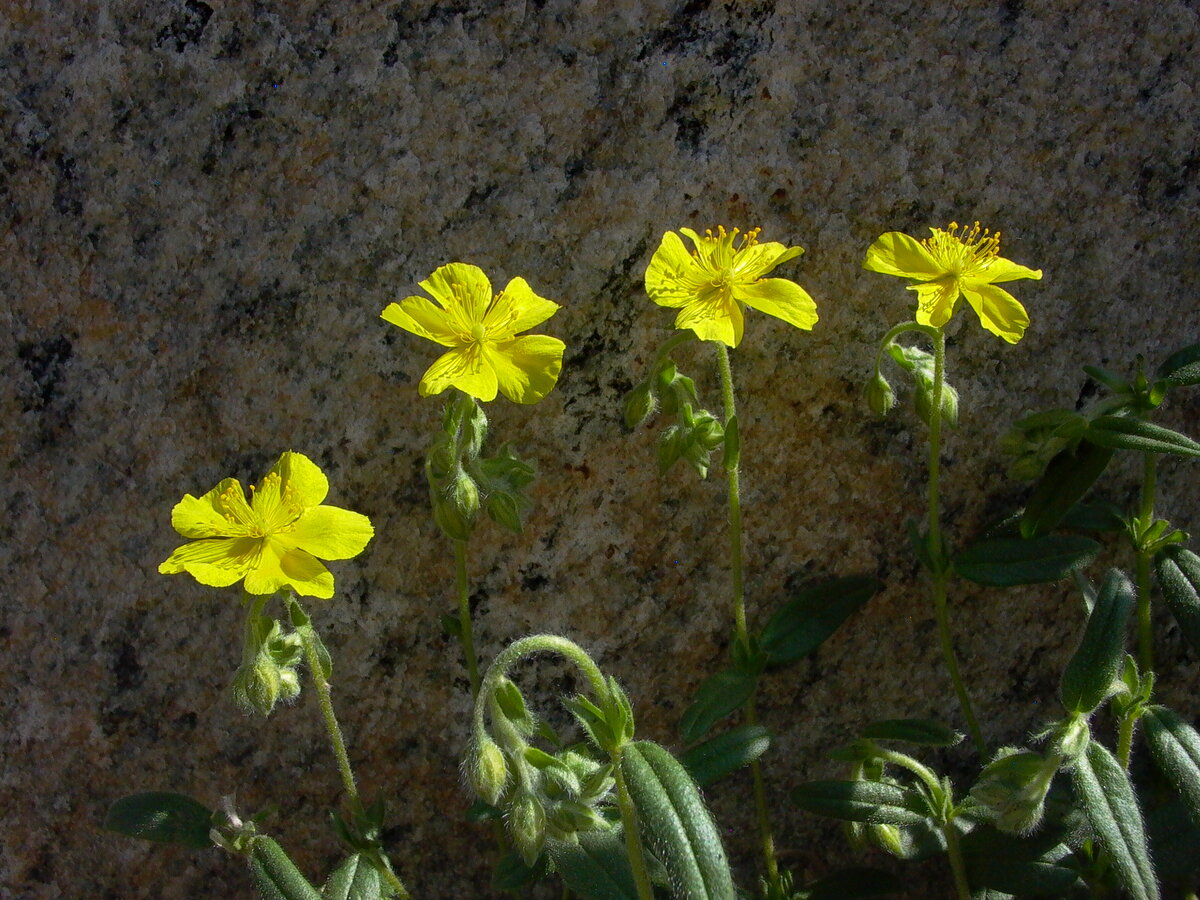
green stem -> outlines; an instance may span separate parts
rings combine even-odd
[[[469,586],[467,570],[467,540],[454,540],[456,587],[460,632],[459,637],[466,663],[473,699],[478,696],[480,687],[477,659],[474,646],[472,618],[469,600]]]
[[[730,560],[732,583],[732,607],[735,629],[735,639],[748,657],[751,651],[751,643],[747,626],[744,590],[743,530],[740,503],[740,482],[738,465],[735,461],[727,465],[729,518],[730,528]],[[762,852],[770,885],[778,882],[778,866],[761,764],[756,758],[750,766]],[[729,353],[724,343],[716,342],[726,426],[736,415],[736,404]],[[755,698],[753,692],[744,705],[744,717],[747,725],[757,724]]]
[[[1150,578],[1152,554],[1138,546],[1136,562],[1138,639],[1138,663],[1141,671],[1151,671],[1153,667],[1153,638],[1151,614],[1151,583]],[[1143,474],[1137,532],[1143,536],[1153,523],[1153,512],[1156,484],[1156,469],[1157,455],[1153,453],[1143,453]]]
[[[361,812],[362,807],[348,755],[344,738],[334,712],[329,682],[325,678],[317,647],[315,629],[309,624],[298,627],[296,631],[300,636],[305,653],[311,680],[317,693],[320,708],[328,736],[342,780],[344,789],[352,809],[356,813]]]
[[[1118,723],[1118,733],[1117,756],[1119,763],[1124,769],[1128,770],[1131,756],[1131,745],[1137,717],[1128,713],[1121,717]]]
[[[933,599],[944,663],[949,673],[970,734],[980,755],[986,757],[987,747],[960,672],[949,627],[946,584],[947,576],[940,522],[940,464],[942,416],[941,411],[941,398],[944,382],[945,358],[945,334],[940,327],[933,330],[934,354],[934,380],[930,412],[929,431],[928,536],[929,552],[937,564],[933,577]]]
[[[958,832],[952,822],[947,822],[942,828],[947,844],[948,855],[959,900],[971,900],[972,896],[968,880]]]
[[[614,756],[614,775],[619,809],[623,824],[627,852],[638,893],[639,900],[653,900],[654,896],[645,861],[636,810],[631,797],[620,765],[618,756]]]

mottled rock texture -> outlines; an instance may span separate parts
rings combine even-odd
[[[430,521],[421,462],[442,405],[415,390],[437,348],[382,323],[378,312],[447,260],[475,262],[501,284],[519,273],[564,308],[544,329],[569,343],[560,386],[536,408],[491,404],[494,431],[540,464],[535,509],[521,538],[484,527],[470,552],[482,656],[535,629],[572,635],[629,688],[643,734],[670,744],[688,693],[724,660],[729,638],[723,481],[654,472],[652,431],[623,432],[619,401],[670,332],[671,314],[646,301],[640,276],[664,229],[739,224],[808,251],[784,269],[816,297],[822,320],[810,335],[753,312],[733,362],[741,399],[751,619],[814,577],[877,572],[888,588],[804,664],[766,680],[759,714],[779,735],[765,763],[784,863],[808,877],[853,859],[835,828],[786,807],[789,786],[837,771],[824,755],[874,717],[918,715],[960,720],[937,654],[932,615],[904,540],[904,520],[922,504],[924,432],[906,408],[881,423],[860,402],[879,336],[911,309],[901,282],[860,270],[864,250],[878,233],[977,219],[1004,232],[1004,255],[1046,271],[1045,281],[1016,284],[1034,323],[1016,347],[986,335],[964,309],[951,329],[950,376],[963,395],[962,423],[945,448],[946,521],[960,540],[1023,500],[994,442],[1021,411],[1089,399],[1081,363],[1119,367],[1199,339],[1197,10],[1193,2],[721,2],[702,0],[507,0],[428,3],[11,0],[0,12],[0,283],[4,296],[0,561],[7,585],[0,611],[1,894],[14,898],[250,897],[245,870],[230,856],[147,847],[97,830],[109,802],[138,788],[179,789],[211,803],[234,793],[243,812],[278,804],[267,826],[314,876],[338,855],[323,816],[339,789],[311,694],[264,722],[238,714],[225,691],[239,654],[239,597],[155,572],[174,545],[170,506],[230,475],[256,481],[284,448],[306,452],[330,474],[333,502],[371,515],[378,533],[364,556],[336,566],[338,596],[315,613],[336,659],[335,694],[365,791],[389,799],[393,858],[421,898],[486,897],[488,834],[465,824],[458,770],[467,706],[461,660],[438,623],[453,602],[451,552]],[[1082,617],[1068,586],[1002,592],[955,583],[952,600],[960,651],[991,741],[1018,742],[1055,710],[1054,686]],[[738,777],[709,791],[745,885],[756,880],[748,780]],[[1161,697],[1195,719],[1196,660],[1160,619]],[[1196,465],[1163,464],[1159,513],[1200,531]],[[949,891],[941,862],[902,869],[920,897]],[[1162,423],[1196,431],[1196,392],[1164,409]],[[529,673],[531,696],[544,704],[563,669],[555,663]],[[717,400],[710,353],[686,355],[708,399]],[[1126,459],[1106,493],[1131,500],[1137,467]],[[939,757],[964,778],[973,758],[966,748]]]

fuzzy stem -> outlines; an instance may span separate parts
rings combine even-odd
[[[953,823],[948,821],[942,828],[947,844],[947,851],[959,900],[971,900],[972,896],[968,880],[958,832]]]
[[[735,639],[748,656],[751,648],[746,619],[744,588],[743,531],[740,504],[740,484],[738,463],[734,462],[727,466],[730,537],[730,561],[732,581],[732,606],[735,629]],[[756,758],[750,765],[761,846],[769,884],[778,882],[778,866],[761,764]],[[720,376],[726,425],[736,416],[736,404],[730,359],[726,345],[716,341],[718,364]],[[757,724],[755,700],[753,692],[744,705],[744,715],[747,725]]]
[[[624,825],[626,848],[638,893],[639,900],[653,900],[654,896],[645,861],[636,810],[629,792],[618,758],[614,758],[614,775],[621,818]]]
[[[468,542],[464,540],[454,540],[456,587],[460,632],[459,637],[467,667],[473,700],[479,695],[480,679],[476,654],[473,638],[473,626],[469,598],[469,586],[467,568],[467,552]]]
[[[1153,639],[1151,609],[1151,553],[1138,546],[1136,562],[1138,640],[1138,663],[1141,671],[1151,671],[1153,667]],[[1137,527],[1139,534],[1145,534],[1153,522],[1153,511],[1156,486],[1156,468],[1157,456],[1153,453],[1144,453],[1140,505]]]

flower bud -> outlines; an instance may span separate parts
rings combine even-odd
[[[1038,827],[1043,817],[1045,800],[1059,763],[1058,757],[1046,758],[1034,751],[1002,750],[1000,756],[984,768],[979,781],[970,793],[975,800],[990,810],[999,829],[1013,834],[1028,834]]]
[[[545,812],[540,802],[529,793],[522,793],[514,798],[507,811],[508,828],[514,846],[526,864],[532,866],[540,853],[545,840],[546,820]]]
[[[1049,743],[1049,754],[1073,761],[1082,755],[1086,750],[1091,738],[1091,733],[1086,719],[1081,716],[1073,716],[1062,722],[1055,730]]]
[[[523,531],[522,510],[521,505],[513,494],[503,491],[494,491],[488,495],[486,502],[486,511],[489,517],[498,524],[508,530],[518,534]]]
[[[472,477],[460,468],[455,477],[452,492],[453,501],[460,516],[466,521],[473,521],[480,508],[480,498],[478,486]]]
[[[695,417],[693,427],[693,441],[706,450],[712,450],[721,444],[724,439],[724,429],[722,425],[712,414],[705,410],[699,410]]]
[[[248,713],[258,713],[266,717],[271,713],[281,694],[282,686],[278,667],[264,655],[259,655],[251,665],[242,665],[236,672],[232,686],[233,698],[238,707]]]
[[[905,851],[898,827],[890,824],[872,824],[867,826],[866,835],[868,840],[892,855],[904,859]]]
[[[866,386],[866,401],[870,410],[877,415],[886,415],[895,405],[896,399],[895,394],[889,383],[878,371],[872,380]]]
[[[644,383],[639,385],[627,394],[623,409],[623,415],[625,426],[631,430],[640,426],[654,413],[655,401],[648,385]]]
[[[502,750],[491,738],[485,735],[482,741],[476,746],[470,762],[469,773],[472,788],[479,798],[494,806],[498,804],[508,780],[508,769]]]

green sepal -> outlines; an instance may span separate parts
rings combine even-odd
[[[729,866],[717,827],[701,798],[699,791],[684,767],[665,748],[651,742],[637,741],[627,745],[622,752],[620,765],[636,810],[639,828],[647,845],[664,866],[675,895],[693,900],[735,900],[736,895]]]
[[[475,398],[461,393],[458,399],[461,430],[460,435],[460,447],[464,457],[469,461],[474,460],[480,456],[488,431],[488,423],[486,414]]]
[[[894,875],[880,870],[855,867],[834,872],[806,885],[803,892],[795,896],[803,897],[807,900],[862,900],[895,894],[903,891],[903,885]]]
[[[379,872],[370,861],[361,854],[356,853],[347,857],[341,865],[332,873],[322,889],[321,895],[324,900],[379,900],[382,894],[382,884]]]
[[[700,787],[704,787],[758,759],[770,747],[771,733],[761,725],[741,725],[729,731],[722,733],[692,747],[680,756],[680,760]]]
[[[576,842],[552,841],[547,842],[547,851],[556,871],[572,894],[583,900],[638,900],[638,892],[627,854],[622,829],[613,829],[579,832]]]
[[[902,826],[923,822],[930,816],[927,800],[919,791],[897,785],[873,781],[855,780],[848,781],[826,780],[809,782],[794,788],[790,795],[792,802],[808,812],[845,821]]]
[[[491,884],[497,892],[523,892],[524,889],[545,877],[548,873],[548,862],[546,853],[539,854],[530,865],[516,851],[510,851],[498,860],[493,870]]]
[[[859,609],[883,587],[878,580],[869,576],[851,576],[822,583],[805,589],[774,613],[763,630],[759,642],[768,665],[782,665],[792,663],[806,656],[822,644],[853,613]]]
[[[1200,384],[1200,344],[1193,344],[1172,354],[1156,369],[1156,375],[1167,382],[1172,386],[1179,386]]]
[[[1103,447],[1082,440],[1075,448],[1063,450],[1050,461],[1033,491],[1022,515],[1020,530],[1023,538],[1030,538],[1053,531],[1072,508],[1088,491],[1108,466],[1114,452],[1111,448]]]
[[[1107,749],[1097,741],[1091,741],[1072,769],[1072,777],[1077,799],[1082,807],[1095,835],[1108,852],[1123,883],[1135,900],[1157,900],[1159,893],[1154,870],[1150,860],[1144,824],[1136,796],[1127,773]]]
[[[719,672],[706,679],[697,690],[696,697],[685,711],[680,722],[680,732],[683,742],[688,745],[698,741],[719,721],[743,706],[753,694],[757,686],[758,672],[739,668],[731,668]]]
[[[265,835],[261,835],[254,838],[248,857],[252,878],[263,900],[323,900],[322,896],[303,875],[275,840]]]
[[[964,735],[934,720],[912,718],[883,720],[868,724],[862,731],[863,737],[873,740],[901,741],[922,746],[937,747],[948,747],[956,745],[963,739]]]
[[[497,681],[493,691],[493,698],[497,709],[508,721],[514,725],[522,736],[530,736],[535,726],[534,718],[529,712],[522,693],[517,685],[505,676]]]
[[[1195,651],[1200,652],[1200,557],[1189,549],[1179,546],[1167,546],[1155,556],[1155,568],[1157,579],[1165,599],[1185,638]]]
[[[729,470],[737,468],[740,458],[740,434],[738,420],[735,415],[730,417],[724,426],[723,439],[724,445],[722,462],[724,469]]]
[[[962,838],[961,847],[968,874],[968,882],[977,888],[983,887],[1022,897],[1047,897],[1060,898],[1068,896],[1073,888],[1080,885],[1079,873],[1070,866],[1073,851],[1054,834],[1038,833],[1024,838],[1007,834],[987,825],[980,825]]]
[[[205,849],[215,845],[209,834],[213,826],[213,811],[189,796],[170,792],[144,792],[120,798],[108,809],[102,828],[127,836],[162,843],[174,843],[194,849]]]
[[[961,577],[981,585],[1003,587],[1056,581],[1069,576],[1072,570],[1090,563],[1101,549],[1097,542],[1085,537],[1072,535],[1046,535],[1029,539],[1014,539],[1006,538],[981,541],[966,548],[954,557],[953,567]]]
[[[1065,669],[1060,684],[1060,699],[1065,709],[1072,714],[1090,714],[1112,693],[1123,668],[1127,621],[1134,602],[1134,589],[1128,578],[1118,570],[1112,569],[1108,574],[1089,616],[1082,640]]]
[[[1183,434],[1130,416],[1104,415],[1095,419],[1090,423],[1085,439],[1092,443],[1116,449],[1127,449],[1142,452],[1163,453],[1200,458],[1200,444]]]
[[[1200,734],[1172,710],[1159,705],[1146,707],[1142,717],[1147,742],[1156,767],[1163,773],[1184,801],[1194,824],[1200,827]]]

